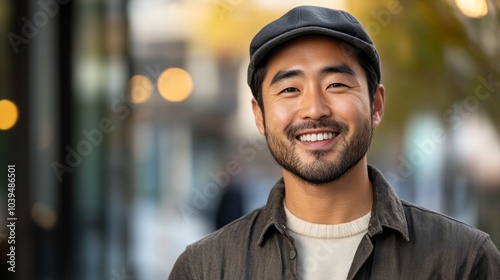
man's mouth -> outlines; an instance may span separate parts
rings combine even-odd
[[[303,134],[298,136],[297,139],[303,142],[314,142],[328,140],[332,139],[339,134],[335,132],[322,132],[320,133],[311,133]]]

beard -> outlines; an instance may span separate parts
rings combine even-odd
[[[323,184],[335,181],[339,179],[357,164],[366,154],[370,145],[373,132],[373,126],[370,117],[360,122],[360,126],[352,135],[349,141],[348,136],[350,129],[346,124],[332,120],[310,121],[302,124],[292,125],[286,128],[285,133],[285,137],[280,137],[275,133],[269,130],[264,120],[266,140],[270,151],[272,155],[278,164],[298,178],[306,182],[317,185]],[[334,149],[338,151],[338,157],[334,160],[327,160],[326,156],[335,150],[307,150],[307,153],[316,159],[311,163],[307,163],[301,160],[298,151],[296,135],[298,131],[306,129],[320,129],[318,128],[330,129],[339,133],[336,137],[338,137],[337,142]]]

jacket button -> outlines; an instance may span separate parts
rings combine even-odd
[[[295,259],[296,255],[296,251],[294,250],[290,251],[290,255],[289,253],[290,259],[293,259],[291,260]]]

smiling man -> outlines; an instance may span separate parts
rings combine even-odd
[[[257,127],[266,138],[270,152],[283,170],[283,178],[276,183],[265,206],[189,246],[177,261],[169,279],[498,279],[500,275],[500,253],[486,234],[466,224],[399,199],[378,170],[368,164],[366,156],[375,127],[380,124],[384,111],[385,90],[382,85],[379,56],[371,39],[359,22],[351,15],[343,11],[303,5],[293,9],[283,16],[264,27],[253,39],[250,48],[250,64],[248,70],[248,81],[254,96],[252,106]]]

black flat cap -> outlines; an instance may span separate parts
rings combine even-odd
[[[247,81],[250,86],[255,69],[266,55],[274,48],[292,39],[306,35],[321,35],[328,36],[347,43],[366,55],[377,75],[379,84],[381,79],[380,61],[378,53],[369,35],[359,21],[353,16],[345,11],[313,6],[299,6],[291,10],[278,19],[270,23],[260,30],[253,39],[250,45],[250,63],[248,68]]]

